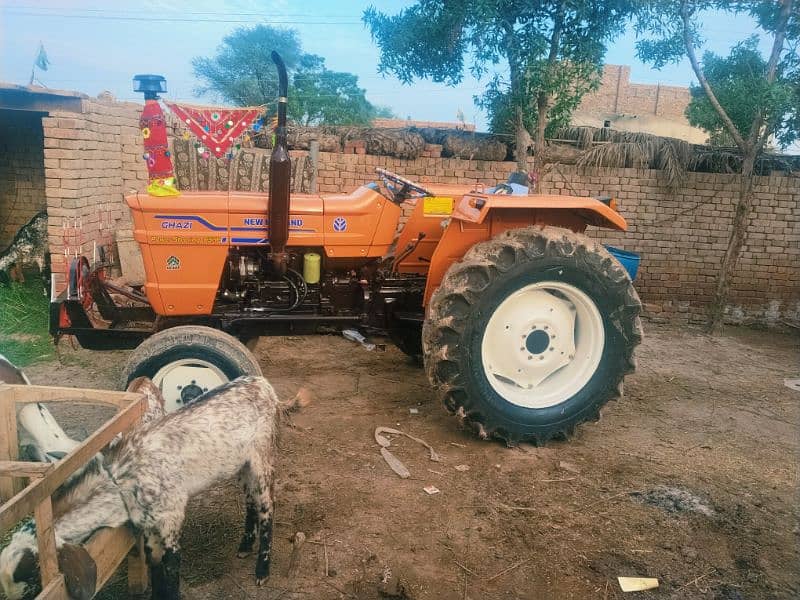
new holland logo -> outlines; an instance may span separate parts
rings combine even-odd
[[[333,221],[333,227],[334,231],[338,232],[342,232],[346,230],[347,226],[347,220],[343,217],[336,217]]]
[[[180,259],[174,255],[170,256],[166,259],[166,270],[176,270],[180,269]]]

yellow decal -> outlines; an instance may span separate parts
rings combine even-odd
[[[425,216],[447,216],[452,215],[454,203],[452,197],[443,197],[431,196],[429,197],[424,197],[423,212]]]
[[[153,244],[169,244],[192,245],[210,245],[219,244],[221,240],[216,236],[179,236],[157,235],[151,235],[149,238],[149,242]]]

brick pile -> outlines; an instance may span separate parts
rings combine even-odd
[[[362,140],[349,140],[344,143],[343,152],[345,154],[353,154],[366,155],[366,141]]]

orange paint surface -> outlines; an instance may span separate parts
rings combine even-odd
[[[146,276],[145,290],[155,312],[160,315],[195,315],[211,313],[230,246],[264,246],[268,244],[269,226],[266,194],[242,192],[183,192],[179,197],[157,197],[139,193],[125,197],[133,216],[134,236],[142,251]],[[468,186],[430,185],[438,196],[452,197],[452,215],[426,214],[423,199],[419,201],[397,242],[396,256],[416,243],[416,248],[397,265],[401,273],[428,273],[425,305],[452,262],[461,258],[469,247],[509,229],[540,223],[564,227],[580,232],[589,224],[623,230],[627,227],[623,218],[608,206],[594,199],[562,196],[495,196],[471,192]],[[348,194],[319,195],[293,194],[290,205],[289,247],[321,248],[330,260],[363,259],[385,256],[391,246],[401,212],[400,208],[369,186],[363,186]],[[417,244],[421,232],[425,238]]]

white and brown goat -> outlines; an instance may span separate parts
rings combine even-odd
[[[189,498],[220,481],[237,475],[245,488],[247,500],[245,530],[238,550],[240,558],[252,552],[257,538],[259,542],[255,568],[256,584],[261,584],[269,577],[273,511],[273,477],[278,426],[284,411],[297,403],[282,404],[270,384],[262,377],[242,377],[203,395],[185,408],[168,414],[136,430],[117,445],[101,470],[90,470],[76,487],[79,498],[55,521],[56,545],[84,543],[97,529],[127,524],[144,535],[154,599],[175,600],[179,599],[180,535]],[[20,531],[0,556],[0,582],[11,600],[26,590],[20,584],[37,576],[30,570],[37,549],[31,531]]]

